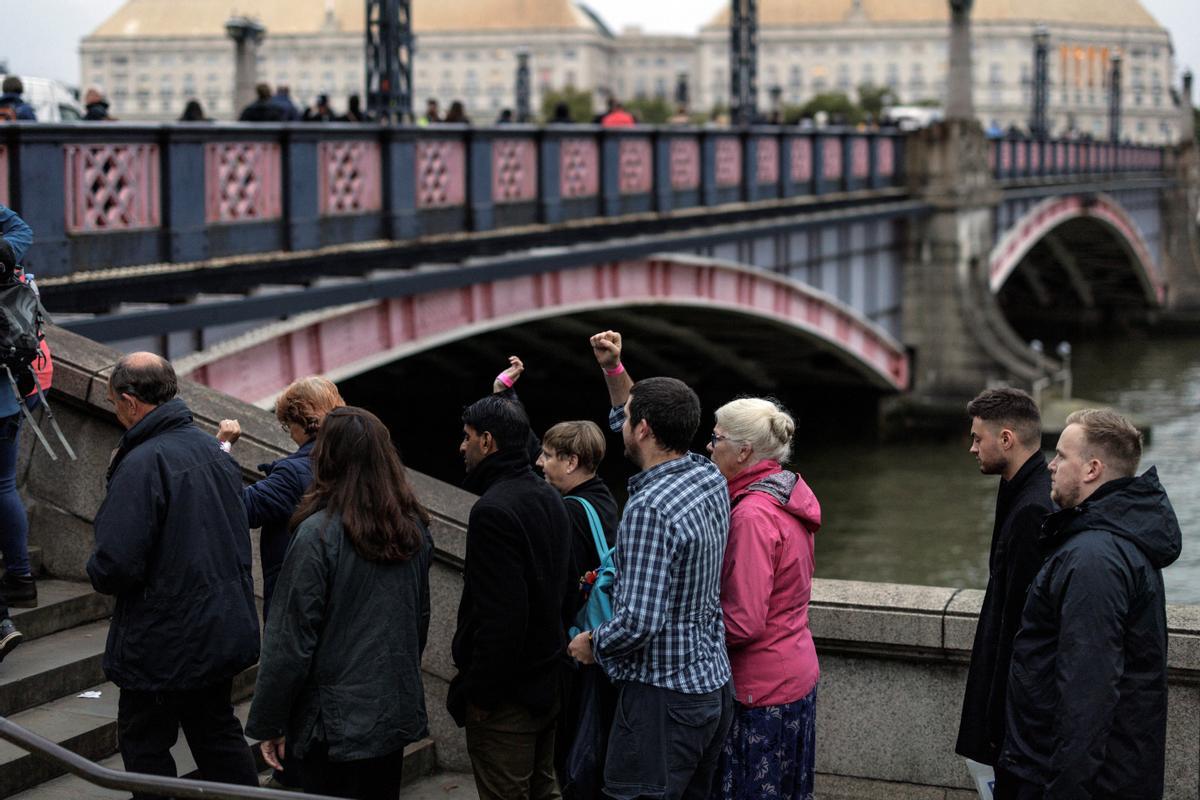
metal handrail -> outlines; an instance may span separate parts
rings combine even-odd
[[[0,715],[0,737],[37,756],[54,763],[88,782],[108,789],[173,796],[177,798],[203,798],[209,800],[337,800],[329,796],[305,794],[280,790],[152,775],[109,769],[28,730]]]

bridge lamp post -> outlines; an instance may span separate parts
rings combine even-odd
[[[1121,117],[1121,66],[1122,58],[1118,53],[1111,56],[1109,111],[1109,131],[1111,143],[1119,143],[1120,139]]]
[[[1180,143],[1190,144],[1195,136],[1195,116],[1193,108],[1193,74],[1190,69],[1184,71],[1182,77],[1182,107],[1183,117],[1181,130]]]
[[[730,63],[732,119],[736,125],[750,125],[756,116],[757,92],[757,0],[732,0],[730,41],[731,45]]]
[[[524,123],[530,122],[532,118],[531,109],[531,93],[529,63],[530,52],[524,48],[516,52],[517,63],[515,81],[516,109],[517,122]]]
[[[253,102],[256,96],[258,46],[266,34],[265,26],[248,16],[234,16],[225,23],[226,34],[235,42],[235,72],[234,103],[235,113]]]
[[[1033,35],[1034,49],[1033,106],[1030,127],[1031,134],[1037,139],[1046,139],[1049,133],[1047,115],[1049,88],[1048,63],[1048,54],[1050,34],[1048,28],[1043,24],[1037,24]]]

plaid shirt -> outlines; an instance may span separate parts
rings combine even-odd
[[[690,694],[701,694],[720,688],[731,678],[720,601],[720,574],[728,532],[730,508],[726,481],[712,462],[691,452],[633,476],[628,482],[629,498],[618,531],[615,558],[614,617],[593,630],[594,653],[612,681],[633,681]],[[624,421],[623,409],[616,407],[610,415],[610,426],[618,430]]]

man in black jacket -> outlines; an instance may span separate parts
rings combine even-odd
[[[1028,799],[1090,798],[1145,800],[1163,797],[1167,704],[1167,632],[1162,569],[1176,560],[1181,552],[1181,529],[1154,467],[1134,478],[1142,449],[1142,435],[1124,418],[1109,410],[1088,409],[1070,414],[1050,466],[1053,500],[1062,508],[1043,524],[1042,545],[1048,556],[1030,588],[1013,651],[1008,690],[1006,734],[998,765],[1019,779],[1010,797]]]
[[[258,660],[259,644],[247,519],[241,496],[241,475],[236,463],[220,449],[216,439],[193,424],[191,412],[177,394],[178,383],[171,364],[153,353],[135,353],[120,359],[108,382],[108,398],[126,431],[108,467],[108,492],[95,518],[95,548],[86,568],[96,591],[118,597],[103,661],[104,674],[119,687],[118,742],[126,770],[174,777],[177,768],[169,752],[182,727],[203,779],[257,786],[257,772],[231,704],[232,678]]]
[[[464,436],[460,449],[468,471],[464,487],[481,495],[468,519],[464,580],[452,650],[458,672],[449,689],[446,706],[459,725],[464,725],[478,792],[482,800],[505,800],[559,798],[553,762],[556,720],[560,701],[565,639],[561,614],[570,553],[568,517],[559,494],[531,470],[528,452],[529,422],[521,406],[494,394],[471,405],[463,412]]]
[[[1006,689],[1013,639],[1017,631],[1028,587],[1042,563],[1037,544],[1043,518],[1054,510],[1050,497],[1050,477],[1041,448],[1041,421],[1038,408],[1029,394],[1014,388],[987,389],[966,406],[971,421],[971,452],[977,459],[981,474],[1000,476],[989,559],[989,577],[976,631],[955,752],[984,764],[995,766],[1003,739]],[[1001,792],[1010,779],[1001,769],[996,772],[996,792]]]

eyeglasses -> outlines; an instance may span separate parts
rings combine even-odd
[[[730,437],[713,433],[710,438],[710,443],[714,448],[721,441],[729,440]]]

